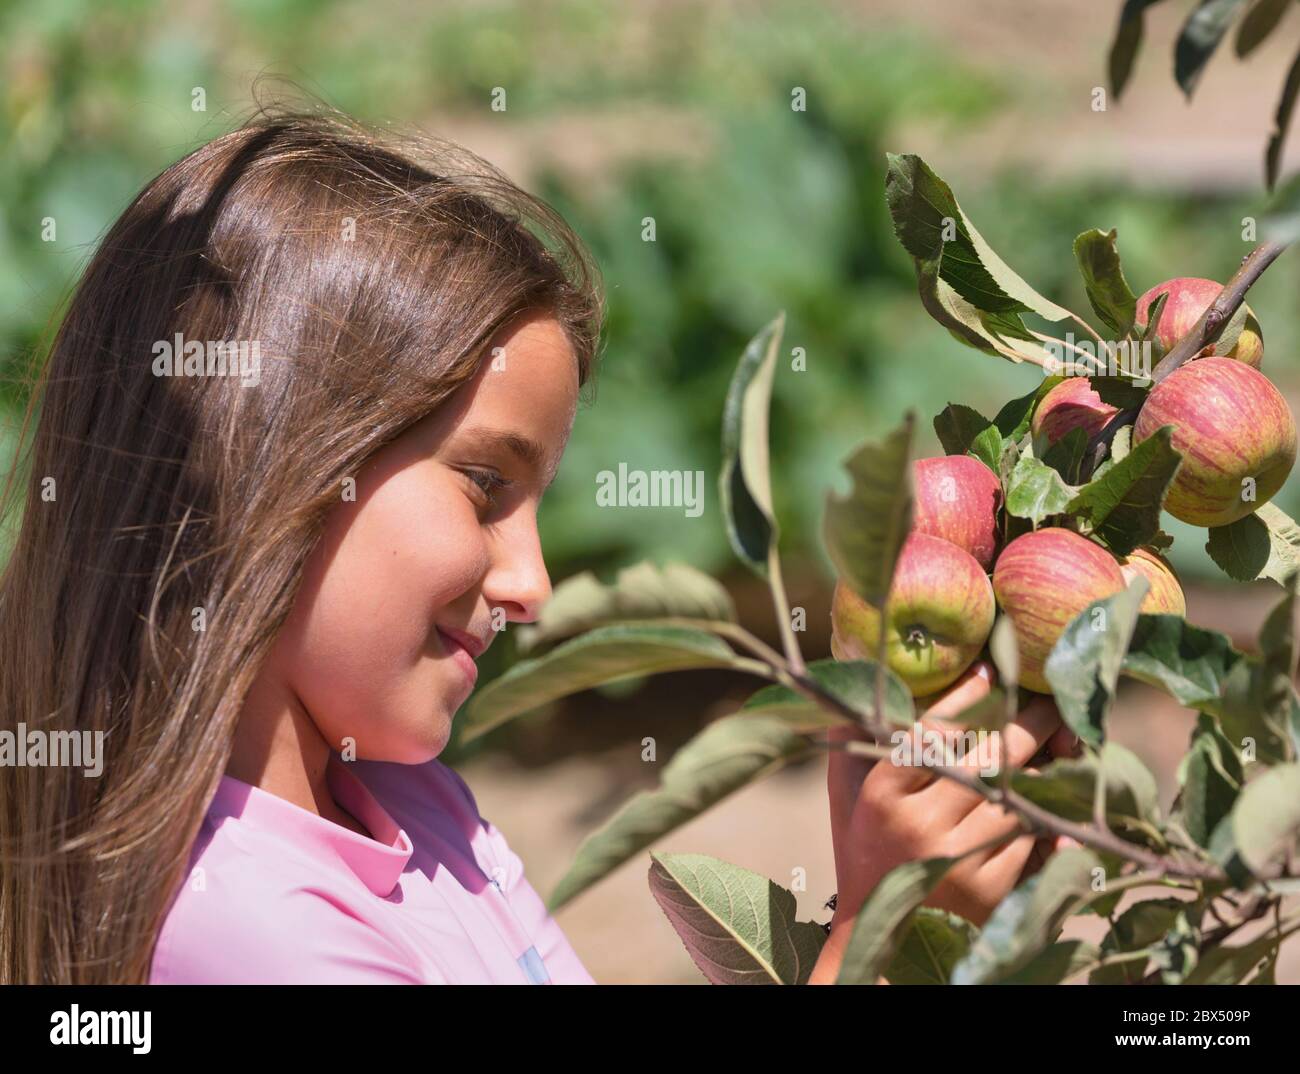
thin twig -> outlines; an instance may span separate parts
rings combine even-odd
[[[1217,341],[1223,330],[1241,305],[1249,289],[1286,248],[1286,243],[1262,242],[1248,254],[1237,271],[1202,315],[1190,332],[1183,337],[1157,365],[1152,375],[1153,383],[1157,385],[1182,365],[1196,356],[1206,347]]]

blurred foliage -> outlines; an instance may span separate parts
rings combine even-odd
[[[558,130],[527,184],[554,202],[592,246],[610,291],[607,341],[592,408],[581,411],[561,474],[541,509],[544,545],[555,580],[588,566],[605,571],[641,558],[680,559],[714,572],[731,562],[716,501],[720,410],[734,362],[746,340],[781,308],[787,311],[786,346],[805,348],[807,372],[778,368],[772,435],[776,499],[786,555],[804,554],[826,566],[818,537],[822,502],[853,444],[894,425],[904,407],[916,406],[923,425],[922,451],[938,450],[928,419],[952,399],[987,410],[1032,387],[1037,374],[964,349],[931,322],[916,300],[910,263],[892,237],[882,195],[885,150],[906,151],[892,133],[918,123],[938,132],[967,132],[997,115],[1001,102],[1036,89],[1015,66],[952,53],[918,33],[829,7],[776,3],[750,6],[597,2],[389,4],[351,0],[240,0],[220,5],[34,0],[0,10],[0,345],[10,413],[22,394],[15,372],[45,336],[96,239],[153,173],[238,121],[258,75],[279,75],[364,120],[418,125],[439,134],[459,123],[497,124],[505,140]],[[961,164],[930,153],[990,242],[1039,290],[1076,310],[1089,309],[1070,254],[1073,237],[1085,228],[1118,226],[1128,276],[1137,292],[1175,274],[1226,277],[1245,249],[1234,228],[1252,202],[1175,196],[1078,180],[1045,186],[981,162],[976,179],[964,180]],[[630,468],[703,470],[708,504],[699,518],[664,508],[594,510],[597,472]],[[567,156],[599,154],[609,130],[636,123],[647,107],[674,129],[706,131],[701,152],[661,149],[648,134],[642,153],[609,153],[599,181],[565,164]],[[1284,344],[1296,338],[1295,271],[1288,265],[1272,273],[1250,296],[1271,344],[1265,368],[1283,381],[1295,368]],[[1214,573],[1199,534],[1189,533],[1174,548],[1183,571]],[[497,85],[508,88],[508,111],[489,110]],[[41,220],[57,220],[58,242],[41,242]],[[191,90],[206,89],[207,112],[191,111]],[[794,87],[806,90],[806,112],[791,108]],[[645,217],[655,218],[656,242],[641,239]],[[1279,503],[1295,512],[1294,481]]]

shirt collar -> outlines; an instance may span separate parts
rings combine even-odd
[[[327,768],[327,785],[336,802],[361,822],[374,838],[366,837],[265,790],[225,774],[208,811],[210,817],[236,817],[242,821],[266,829],[314,855],[339,862],[357,876],[375,896],[386,897],[392,893],[413,853],[411,840],[358,777],[338,755],[331,752]]]

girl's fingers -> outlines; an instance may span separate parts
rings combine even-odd
[[[994,676],[992,665],[985,661],[977,661],[947,691],[926,704],[916,724],[910,729],[893,738],[887,745],[896,752],[901,764],[892,759],[877,766],[871,777],[874,792],[899,795],[914,793],[929,785],[934,779],[920,763],[927,738],[934,734],[950,736],[955,729],[938,718],[957,714],[989,693]]]
[[[1000,770],[1004,751],[1014,769],[1024,767],[1062,726],[1055,705],[1049,698],[1041,697],[1030,702],[1002,732],[981,735],[976,749],[967,751],[960,760],[961,766],[970,768],[973,774],[994,774]],[[955,826],[986,800],[977,791],[969,790],[948,779],[936,779],[932,784],[916,791],[920,800],[939,823]]]

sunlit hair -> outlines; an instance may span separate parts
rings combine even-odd
[[[555,212],[466,150],[438,140],[378,137],[340,116],[261,110],[249,123],[191,153],[150,182],[106,234],[73,295],[32,394],[21,450],[6,486],[0,516],[17,532],[0,584],[0,729],[105,731],[103,774],[89,779],[79,767],[0,768],[0,982],[137,983],[148,979],[154,943],[227,760],[241,704],[288,611],[327,514],[368,458],[428,414],[473,375],[496,333],[526,310],[557,318],[574,348],[578,385],[587,384],[596,360],[603,308],[599,277],[581,242]],[[233,376],[155,376],[155,345],[181,334],[185,340],[258,342],[261,380],[249,387]]]

